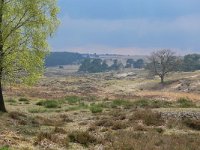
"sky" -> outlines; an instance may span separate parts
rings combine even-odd
[[[52,51],[65,51],[85,53],[112,54],[135,55],[145,55],[157,50],[164,49],[170,49],[177,52],[180,56],[189,53],[200,53],[200,0],[58,0],[58,5],[60,8],[59,18],[61,23],[53,38],[49,39],[50,46],[52,47]]]

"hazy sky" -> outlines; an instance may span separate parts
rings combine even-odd
[[[167,48],[175,50],[180,54],[183,54],[191,52],[196,52],[200,53],[200,0],[59,0],[59,6],[61,10],[59,17],[61,21],[61,24],[53,39],[49,40],[54,52],[55,51],[68,51],[86,53],[110,53],[138,55],[139,54],[147,54],[158,49]]]

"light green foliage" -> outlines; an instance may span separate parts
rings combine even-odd
[[[40,77],[43,72],[44,59],[49,50],[47,41],[48,37],[52,35],[59,23],[57,19],[57,14],[59,10],[56,5],[56,0],[0,0],[0,15],[2,18],[2,22],[0,19],[0,28],[2,32],[0,32],[0,46],[3,46],[0,50],[1,56],[0,55],[1,64],[0,68],[3,68],[2,73],[3,77],[2,78],[4,82],[8,81],[12,83],[16,82],[32,84]]]

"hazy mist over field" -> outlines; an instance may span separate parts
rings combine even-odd
[[[200,51],[200,36],[199,38],[200,30],[200,12],[199,8],[200,4],[200,0],[147,0],[90,0],[59,0],[59,6],[61,10],[61,13],[59,17],[61,21],[61,25],[54,38],[50,40],[50,43],[53,48],[53,51],[68,51],[86,53],[110,53],[139,55],[143,54],[147,54],[158,49],[165,48],[169,48],[174,50],[181,54],[191,53]]]

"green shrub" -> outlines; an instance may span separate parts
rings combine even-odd
[[[75,96],[70,96],[65,99],[70,105],[71,105],[79,103],[81,99],[79,97]]]
[[[62,103],[60,103],[56,100],[47,100],[43,101],[40,101],[36,103],[36,105],[43,106],[46,108],[58,108],[62,105],[59,105]]]
[[[7,146],[3,147],[1,147],[0,150],[9,150],[9,147]]]
[[[97,104],[93,104],[95,105],[90,106],[90,111],[93,113],[101,113],[103,110],[103,108]]]
[[[96,143],[97,141],[97,139],[86,131],[85,132],[83,131],[75,131],[71,133],[70,133],[68,137],[69,137],[70,141],[75,143],[79,143],[85,146],[89,146],[89,144]]]
[[[51,100],[45,102],[45,107],[48,108],[56,108],[60,107],[60,105],[57,101]]]
[[[29,100],[25,98],[21,98],[17,101],[24,102],[29,102]]]
[[[194,103],[190,100],[187,98],[179,98],[177,101],[178,106],[182,108],[185,108],[196,107],[195,103]]]

